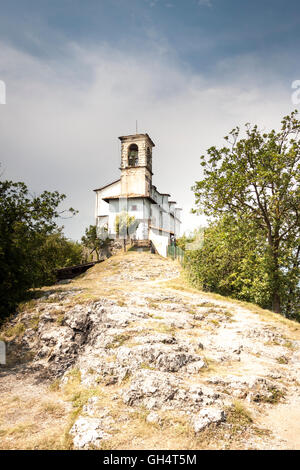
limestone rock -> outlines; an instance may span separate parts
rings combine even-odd
[[[151,424],[160,424],[161,420],[159,414],[157,412],[151,411],[148,415],[146,419],[147,422]]]
[[[171,379],[167,373],[163,373],[150,370],[142,370],[136,374],[131,383],[129,389],[125,390],[123,394],[123,402],[131,406],[142,403],[149,409],[157,408],[167,401],[171,401],[174,397],[177,390],[176,381]]]
[[[189,373],[197,373],[202,369],[206,367],[206,363],[201,359],[200,360],[193,362],[187,365],[186,370]]]
[[[101,429],[102,423],[100,419],[94,418],[80,417],[74,424],[69,433],[73,436],[73,441],[75,449],[88,449],[91,447],[100,447],[102,439],[107,439],[111,436]]]
[[[184,353],[162,353],[158,358],[156,362],[158,368],[163,371],[170,372],[175,372],[188,363],[192,361],[193,361],[194,357],[192,355]]]
[[[64,319],[64,323],[68,326],[74,330],[85,331],[86,331],[87,328],[89,323],[89,313],[88,309],[85,309],[79,306],[74,309],[70,311],[65,315]]]
[[[193,428],[196,433],[200,432],[213,423],[218,424],[225,421],[226,417],[225,412],[222,410],[211,408],[203,408],[197,415],[194,419],[193,422]]]

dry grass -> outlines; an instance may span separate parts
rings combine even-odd
[[[233,306],[241,307],[258,315],[262,321],[279,323],[287,327],[289,331],[289,333],[295,340],[300,339],[300,324],[296,321],[287,319],[281,315],[260,307],[252,303],[237,300],[229,297],[225,297],[218,294],[208,292],[204,292],[190,285],[183,271],[180,276],[175,279],[163,282],[159,284],[161,287],[165,287],[184,292],[198,294],[208,299],[208,300],[203,302],[198,306],[213,307],[217,307],[210,300],[215,300],[223,302],[227,304],[227,307],[229,302]]]
[[[218,425],[212,424],[201,432],[197,434],[193,431],[192,422],[192,418],[182,414],[177,411],[158,411],[159,417],[159,422],[153,423],[147,422],[147,417],[150,412],[142,407],[130,414],[127,409],[119,410],[119,419],[122,419],[122,413],[126,412],[126,420],[118,432],[114,432],[112,438],[103,442],[102,449],[112,450],[116,449],[120,450],[125,449],[159,449],[163,450],[172,449],[184,449],[188,450],[205,449],[221,449],[242,448],[244,439],[252,435],[260,435],[253,426],[253,419],[247,409],[241,403],[237,403],[227,410],[227,419],[226,423]]]
[[[279,364],[283,364],[285,365],[289,363],[287,362],[289,362],[287,357],[285,356],[280,356],[279,357],[278,356],[276,360]]]
[[[37,330],[39,325],[40,317],[40,316],[36,314],[31,318],[30,323],[30,327],[34,329],[35,330]]]
[[[113,349],[117,348],[121,346],[129,340],[130,340],[131,336],[130,334],[126,333],[127,334],[121,334],[117,335],[112,339],[114,340],[105,347],[108,349]]]
[[[175,329],[173,326],[170,326],[158,320],[159,321],[149,321],[147,325],[149,330],[154,332],[170,334],[174,335],[176,330]]]
[[[44,390],[37,386],[28,385],[27,381],[19,380],[16,384],[13,378],[15,385],[15,390],[19,395],[8,396],[2,396],[0,400],[0,449],[5,450],[22,449],[26,450],[31,449],[65,449],[62,437],[67,423],[67,419],[69,412],[68,404],[63,401],[58,393]]]
[[[6,338],[10,340],[17,337],[19,338],[22,337],[26,329],[25,325],[21,322],[19,322],[13,326],[10,326],[6,328],[3,328],[1,334],[3,338]]]
[[[40,405],[41,414],[50,415],[56,418],[60,418],[64,416],[65,414],[65,410],[64,406],[60,403],[55,402],[57,401],[53,401],[47,400],[49,401],[42,402],[41,407]]]

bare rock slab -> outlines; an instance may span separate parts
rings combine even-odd
[[[193,421],[193,427],[195,432],[197,433],[203,430],[212,424],[218,424],[225,421],[226,419],[225,411],[212,408],[204,408],[197,414]]]
[[[96,418],[80,417],[74,424],[69,433],[73,436],[73,441],[75,449],[88,449],[91,447],[100,447],[102,440],[110,437],[111,436],[102,430],[102,421]]]

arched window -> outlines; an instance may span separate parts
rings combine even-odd
[[[150,168],[152,164],[152,160],[151,151],[149,147],[147,147],[147,164]]]
[[[137,166],[138,164],[138,146],[135,144],[131,144],[129,148],[128,155],[128,165],[131,166]]]

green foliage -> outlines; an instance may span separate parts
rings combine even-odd
[[[64,266],[69,262],[78,261],[80,257],[80,249],[76,244],[66,241],[56,223],[56,219],[68,211],[72,216],[77,212],[72,209],[60,212],[58,208],[65,196],[58,193],[45,191],[39,196],[32,196],[23,182],[0,181],[0,270],[2,279],[0,285],[0,320],[14,310],[16,303],[23,299],[28,289],[46,284],[54,280],[55,268]]]
[[[115,223],[115,229],[117,234],[122,238],[127,238],[128,235],[133,235],[136,230],[138,226],[138,221],[136,221],[135,217],[128,214],[128,212],[124,211],[122,212],[116,216]]]
[[[185,234],[181,237],[176,239],[176,245],[182,249],[183,250],[194,250],[202,248],[204,240],[204,233],[205,229],[202,227],[195,229],[189,234]]]
[[[254,228],[237,222],[233,217],[225,216],[205,230],[205,234],[203,247],[198,250],[186,251],[185,264],[189,277],[193,284],[207,291],[212,291],[225,296],[230,296],[258,304],[265,308],[269,308],[272,302],[271,295],[271,288],[266,271],[267,263],[266,250],[264,240]]]
[[[60,230],[44,237],[41,237],[40,242],[36,248],[35,257],[40,271],[43,275],[40,280],[40,285],[47,284],[55,280],[55,273],[56,269],[74,265],[81,263],[83,258],[82,247],[78,242],[74,242],[69,240],[64,237]]]
[[[191,234],[185,235],[187,234],[183,234],[182,237],[176,239],[176,245],[182,249],[185,250],[187,244],[193,242],[194,240],[194,236]]]
[[[84,246],[89,249],[91,254],[95,252],[97,256],[97,260],[101,259],[100,258],[101,250],[108,250],[109,246],[110,246],[111,240],[108,236],[104,237],[103,236],[99,237],[97,233],[97,229],[96,225],[90,225],[85,231],[85,235],[83,236],[81,240],[83,245]]]
[[[199,263],[204,262],[204,252],[209,256],[205,263],[215,263],[210,267],[216,270],[216,279],[209,275],[209,282],[200,267],[199,279],[213,290],[223,289],[252,302],[254,297],[260,305],[267,306],[277,312],[282,312],[291,318],[299,316],[300,294],[299,287],[300,267],[300,124],[294,112],[282,119],[282,126],[280,132],[261,133],[257,126],[246,125],[244,138],[240,138],[240,128],[235,128],[225,139],[228,145],[221,148],[211,147],[201,159],[204,175],[203,181],[197,181],[193,188],[195,193],[197,209],[214,219],[215,223],[206,233],[204,251],[193,256],[198,258]],[[220,280],[221,272],[224,277]]]

